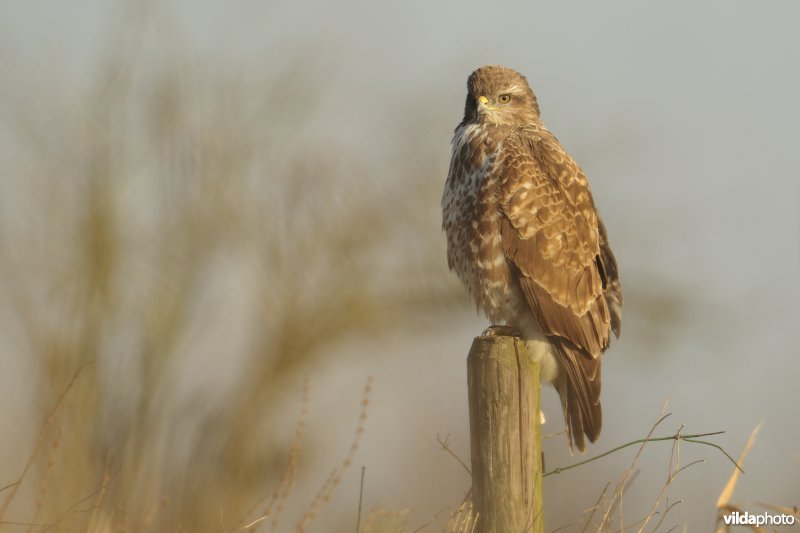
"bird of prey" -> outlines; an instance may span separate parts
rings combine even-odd
[[[447,239],[448,262],[493,324],[505,324],[520,332],[533,358],[540,363],[542,380],[553,383],[559,394],[566,424],[570,449],[585,450],[585,435],[593,443],[601,432],[601,356],[608,347],[612,330],[618,338],[621,325],[622,293],[616,261],[609,244],[605,226],[597,212],[585,173],[541,122],[538,102],[525,77],[512,69],[496,65],[480,67],[468,77],[464,118],[455,130],[452,142],[452,157],[442,199],[443,226]]]

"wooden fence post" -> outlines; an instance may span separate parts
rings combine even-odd
[[[509,336],[483,336],[475,338],[467,358],[471,451],[473,510],[479,515],[475,533],[540,533],[544,531],[541,466],[540,397],[539,365],[531,360],[522,341]]]

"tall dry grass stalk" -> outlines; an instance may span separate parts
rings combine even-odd
[[[148,42],[154,14],[144,10],[109,30],[109,55],[82,90],[22,95],[4,114],[21,150],[5,153],[2,185],[8,210],[0,218],[0,281],[5,311],[16,318],[2,334],[15,342],[15,356],[33,361],[36,375],[32,421],[43,420],[78,368],[86,365],[45,434],[35,469],[25,474],[1,520],[29,524],[32,531],[208,531],[237,523],[258,500],[277,486],[291,454],[291,436],[285,429],[300,401],[296,386],[333,345],[355,335],[376,336],[415,316],[448,307],[458,293],[442,262],[438,226],[430,205],[429,163],[438,157],[421,155],[422,164],[389,172],[367,152],[323,138],[305,137],[313,129],[314,103],[323,84],[311,63],[300,58],[283,68],[231,69],[184,60],[177,44],[164,37]],[[222,374],[224,395],[202,384],[214,374]],[[417,255],[397,254],[412,238]],[[59,80],[40,79],[42,90]]]

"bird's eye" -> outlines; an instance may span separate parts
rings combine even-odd
[[[511,95],[509,94],[501,94],[498,98],[499,103],[504,104],[508,104],[511,100]]]

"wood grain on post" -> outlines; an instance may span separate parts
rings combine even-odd
[[[472,488],[473,510],[479,515],[475,533],[539,533],[544,531],[542,497],[540,411],[540,396],[539,365],[531,360],[522,341],[509,336],[482,336],[475,338],[468,356],[468,386],[471,444]]]

